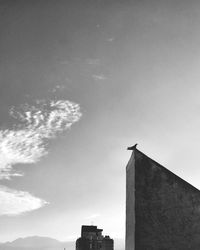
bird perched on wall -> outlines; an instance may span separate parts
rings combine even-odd
[[[136,148],[138,144],[136,143],[135,145],[127,148],[127,150],[132,150],[136,149]]]

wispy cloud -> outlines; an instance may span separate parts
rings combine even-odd
[[[59,84],[55,86],[51,91],[53,93],[55,93],[59,91],[63,91],[65,88],[65,86],[63,85],[59,85]]]
[[[97,59],[89,58],[87,59],[86,60],[86,64],[96,66],[100,65],[100,59]]]
[[[16,215],[30,211],[37,209],[48,203],[43,200],[35,197],[27,192],[22,191],[18,191],[4,187],[5,186],[0,186],[0,215]]]
[[[68,129],[76,122],[80,119],[81,115],[79,105],[69,101],[65,100],[61,100],[57,101],[53,101],[47,102],[43,101],[39,101],[33,106],[26,104],[19,107],[12,107],[10,111],[11,116],[18,120],[18,123],[10,130],[0,130],[0,179],[8,179],[12,176],[16,176],[17,173],[13,172],[12,166],[18,163],[33,163],[37,162],[40,158],[48,153],[47,146],[47,140],[55,137],[58,133]]]
[[[113,37],[111,37],[107,39],[108,42],[112,42],[116,39]]]
[[[78,104],[66,100],[48,101],[41,100],[43,101],[38,101],[33,105],[25,104],[18,107],[12,107],[10,110],[10,114],[16,121],[14,124],[12,129],[0,130],[0,179],[9,179],[14,176],[23,176],[23,173],[21,173],[14,171],[13,166],[18,163],[25,164],[35,163],[48,153],[48,140],[56,137],[60,133],[70,128],[73,124],[79,120],[81,116],[80,107]],[[0,186],[0,214],[15,214],[39,208],[45,204],[44,201],[31,195],[27,192],[17,191],[5,188]],[[17,207],[15,211],[9,210],[9,203],[12,208],[15,203]],[[17,206],[21,204],[21,208]]]
[[[108,78],[104,75],[102,74],[98,75],[92,75],[93,79],[97,81],[100,81],[98,80],[102,81],[107,79]]]

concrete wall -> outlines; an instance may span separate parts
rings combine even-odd
[[[126,240],[125,244],[126,250],[131,250],[135,249],[133,247],[135,244],[135,166],[134,168],[135,164],[134,154],[133,153],[131,158],[132,159],[130,159],[126,169],[126,214],[126,232],[130,232],[128,233],[126,233]]]
[[[200,191],[151,159],[138,150],[135,149],[127,166],[127,187],[126,220],[126,250],[200,250]]]

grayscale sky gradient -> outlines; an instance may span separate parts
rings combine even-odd
[[[30,235],[50,236],[62,240],[70,240],[80,236],[80,224],[94,224],[104,229],[104,233],[116,238],[124,238],[125,232],[125,168],[131,153],[125,148],[137,142],[139,149],[198,188],[200,188],[200,36],[199,28],[200,20],[200,2],[193,0],[79,0],[1,0],[0,6],[0,162],[0,242]]]

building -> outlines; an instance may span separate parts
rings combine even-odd
[[[77,239],[76,244],[76,250],[113,250],[114,248],[114,241],[109,236],[105,236],[105,238],[102,234],[103,229],[98,229],[97,226],[91,226],[83,225],[81,229],[81,237]]]
[[[126,168],[126,250],[200,250],[200,191],[170,171],[144,154],[134,147],[132,147],[133,152]]]

